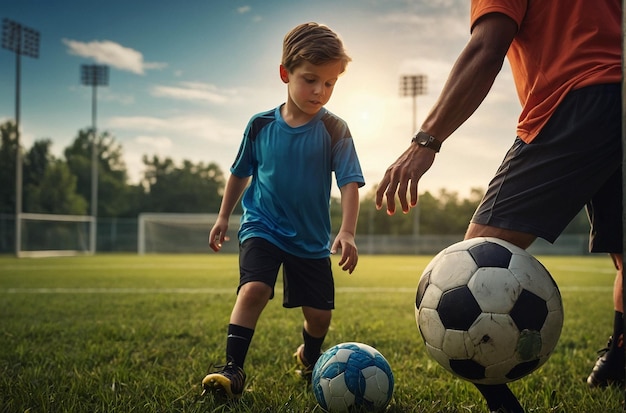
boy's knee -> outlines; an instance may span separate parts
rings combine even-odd
[[[242,299],[248,302],[266,302],[270,298],[272,291],[271,287],[261,282],[250,282],[243,285],[240,289],[238,294],[240,299]]]
[[[308,309],[304,311],[303,310],[304,314],[308,332],[313,334],[318,333],[318,336],[320,331],[326,331],[330,325],[332,314],[331,310],[320,310]]]

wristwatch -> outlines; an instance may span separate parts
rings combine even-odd
[[[442,142],[438,140],[434,137],[422,131],[420,131],[412,138],[411,142],[430,149],[437,153],[439,152],[442,144]]]

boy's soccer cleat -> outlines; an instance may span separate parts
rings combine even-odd
[[[208,391],[214,393],[215,395],[225,397],[230,400],[240,398],[243,392],[246,376],[244,370],[232,362],[228,362],[226,365],[216,366],[214,371],[208,374],[202,381],[203,395]]]
[[[304,356],[304,344],[301,344],[293,355],[297,366],[296,373],[300,376],[308,381],[311,380],[315,362],[310,364]]]
[[[604,387],[611,385],[623,386],[625,380],[624,357],[623,336],[620,336],[617,345],[613,347],[612,337],[610,337],[606,347],[598,352],[599,356],[590,374],[587,379],[587,383],[591,388]]]

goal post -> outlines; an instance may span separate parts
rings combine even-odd
[[[20,233],[20,241],[16,248],[16,256],[21,257],[46,257],[82,255],[95,253],[95,246],[91,236],[96,224],[95,217],[84,215],[70,215],[35,213],[19,213],[17,217],[17,227]]]
[[[170,213],[140,213],[138,219],[137,250],[139,255],[148,254],[171,253],[205,253],[209,252],[208,241],[208,234],[217,218],[218,214]],[[241,215],[232,215],[229,220],[229,225],[227,233],[231,241],[224,244],[222,252],[231,253],[238,253],[237,233],[239,229]]]

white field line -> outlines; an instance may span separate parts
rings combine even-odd
[[[211,295],[220,294],[235,294],[235,288],[101,288],[4,288],[0,289],[0,294],[109,294],[207,294]],[[338,287],[335,292],[340,293],[408,293],[415,294],[416,288],[401,287],[395,288],[373,287]],[[612,286],[565,286],[560,288],[560,292],[612,292]]]
[[[209,263],[170,263],[123,263],[119,264],[107,264],[105,269],[112,270],[170,269],[183,270],[213,270],[216,266]],[[58,271],[74,271],[99,270],[104,267],[101,265],[86,265],[82,264],[78,266],[56,265],[48,265],[39,263],[33,266],[13,265],[9,264],[0,266],[0,273],[7,271],[21,271],[25,272],[36,271],[38,272],[51,270]],[[548,270],[573,273],[588,272],[594,274],[615,274],[615,270],[609,263],[607,258],[607,265],[602,267],[592,266],[567,266],[559,265],[548,268]],[[416,273],[417,277],[423,272],[424,267],[400,266],[390,268],[390,271],[401,273]],[[231,265],[219,265],[218,268],[226,267],[231,268]],[[237,270],[236,261],[234,270]]]

